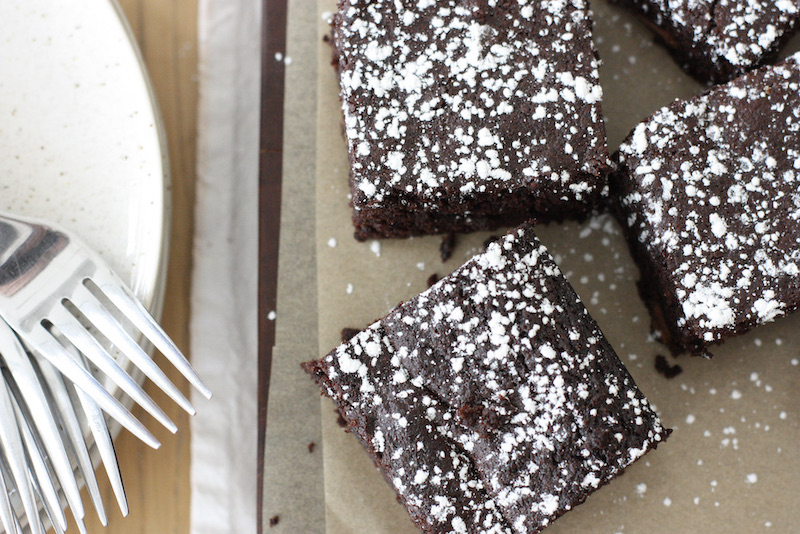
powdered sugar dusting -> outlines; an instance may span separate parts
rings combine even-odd
[[[621,179],[621,204],[628,226],[648,258],[665,258],[645,268],[660,275],[658,283],[675,288],[673,297],[681,306],[676,312],[666,307],[664,311],[676,330],[676,341],[686,346],[718,341],[730,333],[769,321],[798,306],[797,292],[800,282],[800,172],[795,168],[800,154],[800,68],[796,55],[784,64],[753,73],[690,100],[676,101],[636,127],[620,149],[620,164],[626,176]]]
[[[668,41],[678,48],[680,55],[688,58],[692,72],[718,82],[724,82],[760,64],[770,53],[774,52],[786,34],[795,28],[800,10],[798,3],[790,0],[766,1],[741,1],[719,2],[704,0],[648,0],[634,3],[638,9],[654,23],[672,36]]]
[[[528,225],[489,245],[486,251],[335,350],[317,364],[315,375],[362,441],[381,453],[381,465],[389,481],[409,507],[409,513],[444,532],[533,532],[541,529],[660,442],[667,435],[651,407],[633,383],[554,262]],[[560,328],[568,316],[571,326],[567,333]]]
[[[542,216],[547,216],[545,203],[567,204],[584,213],[597,199],[605,183],[608,162],[604,124],[600,111],[601,91],[585,0],[498,2],[491,0],[474,9],[471,4],[457,1],[404,3],[387,0],[368,2],[346,0],[333,20],[333,41],[337,52],[345,130],[350,156],[354,209],[379,218],[381,206],[403,204],[436,216],[441,211],[453,212],[452,203],[463,202],[477,217],[477,210],[497,210],[489,200],[508,194],[542,197]]]
[[[398,350],[398,358],[412,375],[418,375],[439,398],[460,409],[460,425],[450,427],[453,437],[472,455],[480,472],[495,473],[497,466],[528,465],[527,469],[502,469],[484,482],[505,516],[519,519],[518,531],[527,532],[569,508],[568,492],[576,479],[589,492],[608,480],[607,464],[594,455],[593,439],[602,439],[594,432],[611,433],[612,471],[623,467],[640,457],[662,438],[660,425],[648,432],[643,443],[627,443],[624,432],[615,430],[618,421],[628,419],[630,424],[647,426],[653,423],[649,405],[628,379],[609,373],[601,383],[610,404],[613,398],[623,398],[619,413],[608,417],[592,410],[585,414],[581,406],[602,394],[595,385],[590,398],[584,384],[574,384],[574,373],[592,373],[608,356],[600,331],[579,323],[562,338],[552,336],[555,325],[564,324],[570,314],[586,314],[574,293],[562,279],[559,269],[528,228],[523,228],[496,242],[448,277],[391,313],[383,324]],[[577,467],[573,464],[566,479],[551,454],[585,459]],[[552,488],[541,494],[529,489],[532,471]],[[562,425],[566,418],[582,429],[580,438]],[[483,320],[468,311],[481,308]],[[449,359],[458,365],[446,365]]]

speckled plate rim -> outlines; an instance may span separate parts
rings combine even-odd
[[[142,276],[134,276],[131,289],[155,318],[160,321],[162,315],[165,295],[170,239],[171,195],[171,178],[166,130],[151,80],[148,74],[145,62],[127,18],[117,0],[106,0],[114,9],[122,32],[127,36],[127,41],[136,59],[144,86],[148,94],[150,106],[149,110],[153,120],[160,150],[161,160],[161,209],[148,210],[148,216],[160,215],[160,238],[158,242],[159,247],[150,252],[156,257],[149,266],[149,272],[136,271]],[[145,377],[138,369],[129,365],[127,370],[141,385]],[[129,409],[134,402],[126,395],[118,390],[115,395]],[[110,429],[114,438],[119,434],[120,426],[115,423]],[[152,354],[153,349],[148,343],[148,351]],[[93,447],[91,454],[96,453]]]
[[[143,83],[149,97],[151,115],[155,125],[155,130],[160,148],[161,160],[161,210],[153,210],[152,216],[158,211],[161,217],[160,226],[161,231],[159,240],[160,248],[153,251],[157,256],[157,260],[153,262],[151,271],[148,275],[136,280],[132,288],[134,292],[141,300],[155,318],[160,320],[162,314],[166,287],[167,269],[169,254],[172,206],[171,201],[171,179],[168,144],[166,130],[162,116],[151,80],[149,76],[145,62],[131,27],[120,5],[117,0],[106,0],[111,4],[115,11],[122,30],[128,38],[128,42],[137,60]]]

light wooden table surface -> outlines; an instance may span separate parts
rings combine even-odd
[[[172,182],[172,228],[166,296],[162,325],[185,354],[189,355],[189,300],[192,247],[193,213],[195,195],[197,82],[197,0],[118,0],[128,19],[145,61],[164,121],[168,141]],[[145,389],[179,427],[179,433],[172,435],[139,409],[134,411],[163,444],[159,450],[153,450],[142,444],[124,430],[117,439],[116,448],[130,509],[129,517],[122,517],[102,469],[97,473],[109,517],[108,528],[102,527],[84,490],[83,495],[87,512],[86,523],[90,534],[149,533],[189,533],[190,488],[189,483],[190,450],[189,417],[149,382]],[[167,375],[188,395],[188,385],[170,365],[164,365]],[[77,527],[71,522],[68,532],[77,532]]]

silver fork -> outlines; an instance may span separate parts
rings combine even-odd
[[[44,528],[36,506],[37,499],[56,533],[66,530],[66,519],[57,493],[62,492],[74,516],[79,530],[84,532],[83,515],[77,485],[69,459],[73,460],[77,468],[75,472],[82,476],[101,523],[108,523],[87,446],[90,443],[78,403],[70,398],[70,390],[75,391],[71,384],[65,383],[59,372],[48,362],[29,355],[8,325],[0,318],[0,355],[3,365],[0,387],[0,441],[0,521],[6,532],[18,532],[17,522],[28,525],[32,533],[44,532]],[[112,443],[104,418],[100,415],[97,420],[102,432],[98,440],[97,428],[91,428],[91,436],[119,499],[121,480]],[[128,513],[123,491],[120,503],[124,516]],[[17,500],[13,504],[9,497],[13,489]]]
[[[190,414],[195,413],[191,403],[166,376],[134,338],[136,329],[165,356],[200,393],[210,399],[211,393],[172,341],[121,281],[100,258],[73,234],[55,225],[27,218],[0,214],[0,315],[7,327],[0,320],[0,341],[4,338],[2,330],[9,326],[30,352],[37,368],[28,360],[28,369],[19,353],[21,347],[0,346],[0,356],[15,361],[13,370],[9,364],[11,406],[18,419],[26,420],[22,405],[32,412],[43,405],[58,413],[64,437],[55,432],[46,417],[39,421],[39,414],[29,413],[35,424],[28,424],[32,438],[39,436],[41,444],[76,519],[83,514],[71,467],[68,477],[64,451],[69,447],[75,452],[78,428],[75,418],[81,418],[89,428],[107,469],[115,459],[101,410],[150,446],[157,448],[161,443],[95,378],[94,373],[109,386],[117,386],[170,431],[176,432],[176,426],[123,367],[126,360],[153,382]],[[75,456],[92,494],[91,466],[86,467],[83,452],[78,450]],[[125,513],[124,492],[117,476],[112,476],[114,490]],[[52,486],[34,476],[33,489],[45,495]],[[32,513],[26,500],[31,494],[26,486],[19,494],[26,516]],[[20,463],[9,459],[9,469],[17,480]],[[33,381],[38,380],[38,388],[20,384],[19,380]],[[57,511],[47,511],[56,515],[54,523],[63,523]],[[0,520],[3,515],[3,501],[0,497]],[[101,505],[98,509],[101,519],[105,516]],[[73,399],[67,394],[73,385]],[[0,389],[0,409],[3,398]]]

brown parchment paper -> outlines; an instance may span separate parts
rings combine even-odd
[[[323,480],[319,390],[302,371],[299,364],[317,353],[317,297],[315,239],[316,218],[314,208],[316,184],[315,161],[316,132],[313,126],[316,121],[317,21],[316,0],[291,0],[289,8],[285,53],[274,59],[286,63],[280,245],[278,272],[278,296],[274,319],[276,326],[267,412],[267,429],[264,450],[265,459],[263,480],[262,523],[268,532],[315,534],[325,532],[325,504]],[[257,476],[254,464],[252,476]]]
[[[798,532],[800,484],[800,314],[766,325],[716,348],[713,361],[683,357],[673,360],[666,349],[650,337],[650,318],[636,291],[637,272],[615,221],[606,214],[585,221],[541,226],[537,231],[642,389],[674,432],[668,441],[548,528],[547,533]],[[316,42],[316,70],[297,82],[316,85],[316,124],[298,124],[297,128],[316,129],[316,204],[309,202],[304,209],[316,211],[316,287],[318,311],[318,346],[298,347],[309,358],[323,355],[339,344],[342,327],[362,328],[423,289],[430,274],[446,275],[480,250],[489,233],[458,237],[453,257],[443,264],[438,254],[441,237],[355,242],[348,208],[347,164],[335,74],[330,65],[330,49],[321,39],[328,29],[324,19],[335,10],[334,0],[319,0],[316,16],[317,34],[307,36]],[[594,1],[595,39],[603,64],[600,72],[610,151],[614,151],[634,125],[673,98],[691,96],[704,89],[681,71],[663,48],[653,42],[653,36],[625,10],[602,1]],[[321,431],[325,516],[312,530],[333,533],[411,533],[416,531],[392,492],[356,441],[338,426],[332,402],[321,400]],[[671,380],[655,372],[654,361],[659,353],[684,370]],[[273,373],[273,387],[279,392],[298,387],[296,372],[284,381]],[[307,496],[296,500],[296,514],[319,495],[310,489]],[[280,492],[280,481],[273,480],[267,491]],[[796,39],[783,54],[800,48]]]

